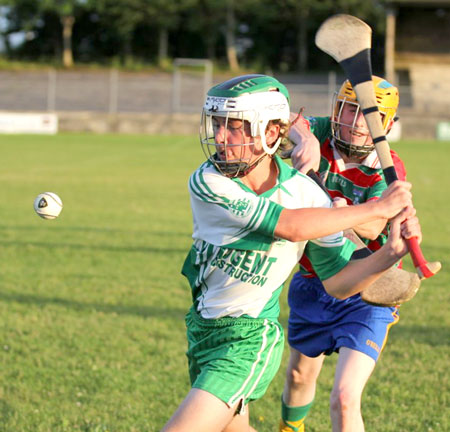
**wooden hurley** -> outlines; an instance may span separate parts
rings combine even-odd
[[[387,182],[389,184],[398,179],[392,159],[388,142],[385,135],[376,101],[375,93],[372,81],[371,50],[371,40],[372,30],[365,22],[353,16],[344,14],[339,14],[331,17],[323,22],[316,34],[315,42],[318,47],[336,60],[344,70],[355,92],[369,130]],[[441,269],[441,262],[427,262],[423,255],[418,241],[415,237],[406,240],[410,254],[418,275],[421,279],[431,277]]]

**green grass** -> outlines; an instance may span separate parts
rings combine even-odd
[[[185,355],[184,315],[190,304],[190,292],[179,271],[190,244],[192,223],[187,188],[188,176],[204,159],[197,137],[101,136],[75,134],[52,136],[0,136],[0,317],[0,431],[66,431],[159,431],[189,389]],[[447,312],[450,256],[448,214],[449,169],[445,165],[450,155],[450,142],[400,142],[394,146],[406,163],[424,233],[423,251],[430,260],[441,260],[444,267],[439,275],[425,282],[415,299],[401,308],[401,321],[392,329],[389,342],[365,391],[363,409],[367,431],[448,431],[448,393],[449,317]],[[279,403],[288,351],[286,347],[282,368],[263,399],[252,405],[252,422],[259,431],[275,431],[279,416]],[[332,384],[336,355],[326,360],[320,379],[315,404],[308,419],[308,432],[329,430],[328,399]],[[59,220],[46,221],[35,215],[31,207],[35,196],[42,191],[54,191],[63,198],[64,208]],[[282,297],[281,323],[287,325],[286,289]]]

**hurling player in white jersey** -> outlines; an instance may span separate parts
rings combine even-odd
[[[191,286],[193,305],[186,317],[189,371],[191,388],[184,400],[165,426],[162,431],[230,432],[254,431],[249,424],[248,403],[263,396],[279,367],[284,346],[283,330],[278,321],[279,307],[278,300],[282,286],[303,253],[307,254],[328,292],[339,298],[345,298],[361,291],[408,252],[403,238],[421,237],[420,227],[411,200],[410,183],[396,182],[390,186],[379,200],[351,207],[334,208],[325,193],[310,179],[283,162],[275,152],[284,147],[289,130],[289,96],[286,87],[275,79],[264,75],[243,75],[210,88],[203,109],[201,127],[201,143],[207,159],[189,178],[189,188],[193,218],[193,244],[181,270]],[[381,218],[393,218],[390,239],[380,250],[365,259],[349,262],[354,246],[341,235],[343,229]]]

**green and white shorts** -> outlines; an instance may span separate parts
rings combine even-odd
[[[282,327],[278,322],[267,319],[238,318],[228,317],[217,319],[203,319],[191,308],[186,317],[188,344],[187,356],[189,361],[189,372],[192,387],[204,390],[214,395],[225,402],[230,407],[236,406],[243,409],[248,402],[262,397],[279,368],[282,356],[284,344],[284,336]]]

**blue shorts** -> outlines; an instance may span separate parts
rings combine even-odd
[[[339,300],[327,294],[319,278],[304,278],[300,273],[296,273],[291,282],[288,295],[288,301],[290,308],[290,314],[288,324],[288,340],[290,346],[305,355],[311,357],[316,357],[322,353],[329,355],[334,352],[338,352],[340,347],[345,347],[365,353],[376,361],[385,345],[390,327],[399,321],[397,308],[372,306],[364,302],[358,294],[344,300]]]

